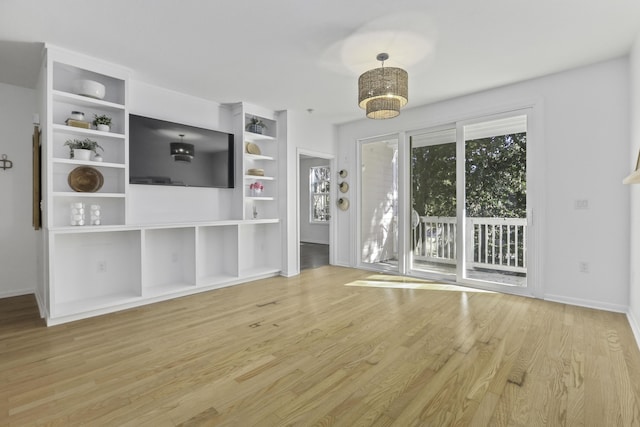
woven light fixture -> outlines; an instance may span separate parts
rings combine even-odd
[[[195,149],[193,144],[183,142],[184,134],[180,134],[181,142],[170,142],[170,150],[171,154],[175,161],[179,161],[186,162],[190,163],[194,157],[195,153]]]
[[[381,67],[370,70],[362,74],[358,79],[359,95],[358,100],[360,108],[365,109],[367,117],[374,119],[387,119],[395,117],[400,114],[400,109],[408,103],[408,75],[406,71],[400,68],[390,67],[384,67],[384,61],[390,57],[387,53],[379,53],[375,59],[382,62]]]

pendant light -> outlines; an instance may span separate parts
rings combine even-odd
[[[170,150],[171,154],[175,161],[179,161],[186,162],[190,163],[193,158],[195,153],[195,149],[193,144],[185,143],[183,142],[184,134],[179,134],[181,141],[179,142],[170,142]]]
[[[360,108],[366,109],[367,118],[378,119],[387,119],[395,117],[400,114],[400,109],[406,105],[408,101],[408,75],[406,71],[400,68],[390,67],[384,67],[384,61],[390,57],[387,53],[381,53],[377,55],[376,59],[382,63],[380,68],[375,68],[364,73],[360,76],[358,81],[359,95],[358,100]]]

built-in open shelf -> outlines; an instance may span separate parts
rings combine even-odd
[[[103,109],[115,111],[124,110],[126,106],[116,103],[71,93],[59,90],[52,90],[52,97],[54,101],[71,103],[79,106],[90,107],[99,107]]]
[[[245,140],[253,142],[260,141],[277,141],[275,140],[277,139],[272,136],[263,134],[259,134],[251,132],[246,131],[245,134]]]
[[[244,175],[244,179],[263,180],[275,180],[275,177],[267,176],[249,175]]]
[[[275,160],[274,157],[262,155],[258,155],[245,153],[245,158],[255,160],[268,160],[272,161]]]

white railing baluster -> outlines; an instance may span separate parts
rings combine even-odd
[[[481,268],[504,271],[521,272],[526,273],[526,218],[467,218],[467,227],[468,231],[466,244],[469,250],[466,268]],[[420,217],[420,221],[414,231],[414,243],[415,247],[414,258],[418,260],[438,263],[455,264],[457,259],[457,229],[455,217],[425,217]]]

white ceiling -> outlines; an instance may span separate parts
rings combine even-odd
[[[29,87],[34,86],[40,41],[117,63],[132,69],[136,79],[222,103],[242,100],[275,110],[308,110],[337,123],[365,117],[357,105],[357,77],[363,72],[380,64],[374,59],[379,52],[388,52],[391,58],[384,65],[404,67],[409,73],[409,103],[407,108],[511,83],[627,54],[640,25],[640,0],[397,0],[388,2],[368,0],[247,0],[243,1],[201,0],[55,0],[0,0],[0,82]]]

